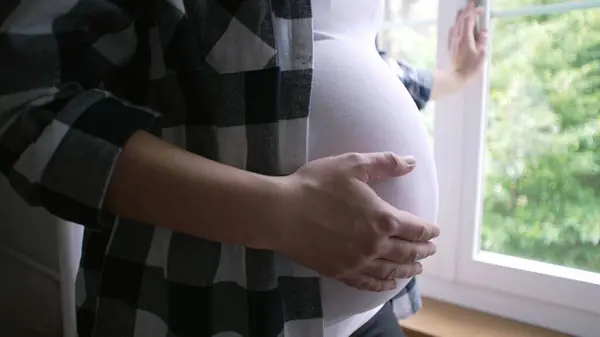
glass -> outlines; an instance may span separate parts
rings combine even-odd
[[[523,7],[543,5],[571,2],[578,2],[582,0],[489,0],[492,6],[491,8],[494,10],[502,10],[515,9]]]
[[[386,20],[388,24],[380,33],[378,37],[379,48],[397,60],[403,60],[414,66],[425,69],[434,70],[436,63],[437,37],[437,27],[436,23],[438,0],[387,0],[386,5]],[[433,136],[434,114],[435,107],[434,102],[429,102],[422,114],[424,122],[429,132]]]
[[[386,0],[386,21],[409,23],[408,24],[424,21],[434,21],[437,19],[438,9],[438,0]]]
[[[600,9],[570,11],[562,14],[493,20],[493,44],[486,142],[484,203],[480,246],[482,250],[520,257],[600,273]]]

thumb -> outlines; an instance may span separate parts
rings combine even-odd
[[[364,157],[361,161],[362,163],[356,166],[357,178],[366,183],[376,180],[383,180],[401,176],[408,174],[414,169],[416,162],[415,158],[411,156],[406,156],[402,157],[392,152],[379,152],[375,153],[371,153],[363,154]]]

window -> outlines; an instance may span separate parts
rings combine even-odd
[[[578,336],[597,336],[600,329],[600,1],[522,0],[489,0],[484,25],[491,29],[489,59],[484,73],[459,94],[437,101],[432,121],[440,188],[440,208],[439,221],[443,232],[438,241],[438,254],[425,263],[426,273],[420,280],[425,295],[528,322]],[[467,0],[446,0],[437,2],[422,0],[388,0],[388,24],[380,36],[381,45],[417,65],[430,66],[434,58],[439,69],[447,68],[446,35],[454,21],[456,12]],[[429,42],[413,40],[410,34],[426,39],[436,40],[437,50]],[[437,8],[437,16],[412,14],[418,9],[429,13]],[[424,32],[426,26],[436,33],[434,38]]]
[[[438,0],[386,0],[386,23],[378,36],[378,43],[380,47],[396,59],[406,61],[415,66],[426,68],[434,68],[436,64],[437,30]],[[431,102],[423,112],[424,121],[430,133],[433,133],[435,102]]]

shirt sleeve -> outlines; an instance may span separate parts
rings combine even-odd
[[[114,217],[102,211],[105,194],[114,166],[125,143],[138,130],[145,130],[155,134],[159,133],[159,114],[136,106],[117,98],[109,92],[97,89],[94,78],[101,78],[103,73],[113,70],[125,60],[123,48],[136,41],[135,34],[115,32],[97,34],[101,28],[89,29],[94,24],[85,20],[93,20],[86,9],[74,7],[70,0],[33,0],[29,1],[9,1],[6,6],[0,6],[0,115],[0,172],[7,177],[12,187],[30,205],[43,207],[56,216],[95,229],[111,227]],[[105,19],[114,18],[110,27],[128,27],[126,16],[112,17],[118,9],[111,1],[103,11],[102,1],[96,1],[97,10]]]
[[[433,74],[428,70],[416,68],[405,61],[395,59],[391,57],[384,52],[380,51],[381,56],[396,74],[402,82],[415,102],[420,111],[425,108],[430,99],[432,87],[433,87]]]

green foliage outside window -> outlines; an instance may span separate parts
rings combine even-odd
[[[487,153],[485,164],[485,196],[482,241],[482,249],[593,271],[600,272],[600,9],[573,11],[561,14],[512,20],[502,19],[493,21],[493,46],[490,97],[488,110]]]

